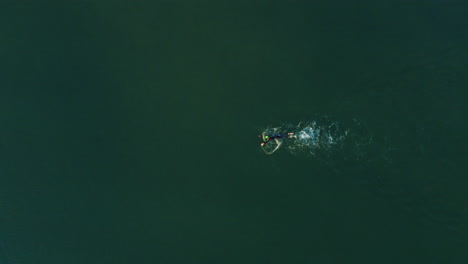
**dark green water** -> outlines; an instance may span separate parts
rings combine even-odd
[[[112,1],[52,3],[2,1],[0,10],[0,263],[292,263],[466,263],[468,243],[467,97],[468,69],[468,3],[450,1],[293,1],[157,1],[135,4]],[[280,152],[266,156],[259,148],[258,132],[278,122],[306,120],[316,114],[345,119],[360,118],[391,155],[391,161],[372,155],[370,164],[328,165],[314,159]]]

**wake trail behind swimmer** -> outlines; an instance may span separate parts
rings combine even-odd
[[[266,128],[259,137],[264,141],[259,144],[266,154],[272,154],[280,149],[283,149],[288,152],[295,154],[304,154],[325,161],[340,159],[351,160],[358,160],[366,157],[366,149],[373,141],[372,137],[358,119],[353,119],[351,122],[345,123],[329,119],[328,117],[321,117],[311,121],[303,121],[296,124],[290,123],[284,123],[279,126]]]

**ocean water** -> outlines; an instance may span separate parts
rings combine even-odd
[[[186,263],[466,263],[468,230],[467,126],[468,40],[468,5],[462,1],[395,1],[384,3],[369,1],[300,1],[292,3],[277,1],[156,1],[152,3],[126,3],[113,1],[24,3],[5,1],[0,9],[1,54],[0,95],[0,263]],[[346,124],[358,119],[365,129],[365,138],[373,144],[357,159],[343,159],[342,149],[331,148],[332,155],[319,156],[280,148],[269,156],[261,149],[259,135],[268,128],[314,121],[318,117]]]

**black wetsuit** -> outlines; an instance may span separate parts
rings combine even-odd
[[[269,142],[270,140],[278,138],[283,138],[287,137],[287,134],[282,134],[276,133],[274,134],[268,135],[268,138],[266,142],[265,143],[265,144]]]

